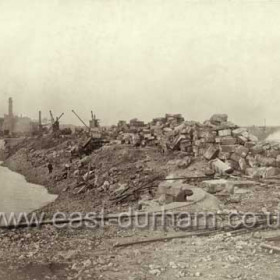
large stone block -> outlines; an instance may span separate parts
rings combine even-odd
[[[234,170],[239,170],[240,166],[239,168],[239,162],[237,162],[233,160],[230,159],[225,162]]]
[[[201,130],[197,132],[197,139],[204,139],[202,140],[208,143],[215,143],[215,139],[217,135],[216,131],[214,131],[207,129],[209,130]]]
[[[233,172],[233,171],[232,167],[228,164],[224,162],[219,159],[216,159],[212,161],[211,164],[212,169],[216,171],[219,174],[229,174]]]
[[[221,152],[220,150],[218,157],[220,159],[223,161],[225,161],[229,159],[230,159],[231,153],[225,152]]]
[[[217,180],[211,180],[203,181],[201,184],[202,187],[209,193],[214,194],[218,192],[222,191],[226,188],[227,182],[228,181],[223,179],[219,179]]]
[[[188,149],[188,148],[192,146],[192,142],[191,142],[188,140],[182,140],[181,139],[180,144],[179,146],[181,151],[185,151],[185,153]]]
[[[240,136],[245,132],[246,132],[248,131],[244,128],[236,128],[238,129],[234,129],[232,132],[232,135],[235,136]]]
[[[162,204],[168,204],[174,202],[174,197],[170,195],[166,194],[161,194],[158,199],[159,203]]]
[[[198,134],[198,138],[206,138],[210,136],[215,136],[217,135],[216,131],[214,131],[210,129],[203,128],[203,129],[198,130],[197,133]]]
[[[244,158],[240,158],[239,162],[239,166],[241,171],[245,171],[248,166],[247,167],[247,163],[245,159]]]
[[[254,147],[256,144],[255,142],[248,142],[244,143],[244,145],[245,147],[250,149]]]
[[[270,178],[276,176],[280,174],[280,168],[270,167],[256,167],[254,168],[247,168],[246,171],[246,175],[247,175],[253,178]]]
[[[257,144],[250,148],[250,152],[255,155],[260,154],[264,152],[264,149],[262,145],[261,144]]]
[[[249,153],[249,149],[241,145],[240,145],[236,147],[235,152],[236,154],[240,155],[240,156],[245,158],[248,154]]]
[[[248,142],[248,139],[240,135],[241,136],[237,136],[237,143],[243,145],[245,145],[245,147]]]
[[[218,143],[222,145],[235,145],[237,143],[237,139],[233,137],[227,136],[225,137],[216,137],[216,143]]]
[[[245,174],[250,177],[253,178],[263,178],[264,176],[264,175],[266,168],[264,167],[252,167],[254,168],[250,167],[252,168],[248,168],[245,170]]]
[[[241,156],[235,153],[231,154],[231,155],[230,159],[234,161],[239,163],[239,161],[241,158]]]
[[[242,136],[247,139],[249,139],[249,132],[248,131],[244,131],[241,133],[241,137]]]
[[[211,160],[217,157],[219,153],[219,148],[217,146],[213,145],[211,145],[207,150],[204,155],[204,156],[207,160]]]
[[[158,192],[159,196],[165,195],[164,196],[165,200],[171,202],[183,202],[187,200],[187,197],[192,195],[192,192],[189,187],[191,187],[191,186],[178,182],[161,182],[158,187]]]
[[[221,137],[231,136],[231,130],[229,129],[223,129],[225,130],[220,130],[218,131],[218,135]]]
[[[206,191],[212,194],[219,193],[217,192],[221,192],[224,194],[232,194],[234,193],[234,189],[239,188],[249,188],[256,185],[256,182],[252,181],[244,180],[233,180],[220,179],[216,180],[210,180],[204,181],[201,183],[201,187],[205,188]]]
[[[235,145],[220,145],[219,147],[221,152],[229,153],[233,153],[236,149],[237,146]]]
[[[248,155],[247,158],[246,157],[248,163],[250,167],[258,167],[258,165],[257,161],[254,156],[250,155]]]
[[[215,143],[216,135],[210,135],[209,133],[209,135],[205,137],[205,142],[208,143]]]
[[[172,149],[179,149],[180,145],[180,142],[186,139],[184,135],[178,135],[174,140],[171,146]]]
[[[213,124],[220,124],[224,122],[227,122],[228,118],[228,115],[226,114],[215,114],[210,118],[210,122]]]
[[[261,166],[266,167],[268,167],[273,166],[271,167],[276,167],[276,159],[274,158],[269,158],[261,155],[257,155],[256,158],[257,163]]]
[[[268,167],[266,170],[265,174],[265,178],[268,178],[276,176],[280,174],[280,169],[278,168],[272,167]]]
[[[227,129],[232,129],[230,130],[238,128],[237,127],[237,125],[231,122],[227,121],[228,122],[222,122],[224,123],[217,124],[215,128],[217,131]]]

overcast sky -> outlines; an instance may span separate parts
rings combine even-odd
[[[64,112],[63,122],[79,124],[79,122],[71,112],[72,108],[86,120],[90,118],[90,110],[94,111],[104,124],[114,124],[120,119],[129,119],[137,117],[146,121],[166,113],[181,113],[188,119],[203,121],[215,113],[227,113],[232,121],[242,125],[263,124],[265,117],[269,125],[280,125],[280,1],[232,1],[137,0],[0,0],[0,115],[7,113],[7,100],[9,96],[13,97],[15,113],[37,118],[38,110],[42,110],[44,118],[49,116],[48,112],[51,108],[56,116]]]

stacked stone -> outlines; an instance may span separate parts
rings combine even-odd
[[[216,141],[217,133],[212,127],[206,124],[207,125],[201,125],[196,127],[194,131],[193,143],[193,147],[194,153],[196,157],[203,156],[208,150],[211,154],[210,159],[217,156],[218,152]]]
[[[280,174],[280,143],[276,142],[259,142],[254,146],[250,148],[250,152],[247,158],[248,164],[248,168],[245,170],[246,174],[252,177],[272,177]]]
[[[204,153],[204,157],[208,160],[215,160],[213,168],[221,168],[227,171],[238,170],[252,177],[256,177],[269,178],[280,174],[280,143],[258,142],[257,137],[251,134],[244,128],[240,128],[228,121],[226,115],[213,115],[210,120],[204,123],[208,128],[204,127],[204,132],[209,131],[209,127],[210,125],[213,136],[216,132],[215,142],[210,145]]]
[[[247,156],[249,150],[248,149],[256,144],[258,138],[248,133],[247,129],[240,128],[236,125],[228,121],[228,116],[224,114],[218,114],[212,116],[209,121],[204,122],[203,124],[192,121],[186,121],[174,127],[166,126],[160,130],[163,135],[165,135],[169,142],[169,147],[173,150],[179,150],[184,152],[188,155],[196,157],[200,157],[204,156],[207,160],[212,160],[217,158],[229,164],[235,169],[244,169],[244,163],[242,159]]]
[[[208,147],[215,142],[215,137],[212,131],[208,127],[201,124],[197,122],[191,121],[185,121],[185,122],[174,128],[174,139],[170,145],[172,150],[179,150],[185,152],[187,155],[196,157],[203,156]]]
[[[189,156],[198,157],[203,157],[211,162],[211,165],[215,171],[220,173],[229,172],[236,170],[240,171],[252,177],[271,177],[280,174],[280,143],[276,143],[258,142],[257,137],[249,133],[246,128],[241,128],[234,124],[228,121],[228,116],[225,114],[216,114],[202,124],[198,122],[190,121],[184,121],[180,114],[175,115],[166,115],[165,118],[159,118],[154,120],[147,127],[143,128],[142,132],[146,141],[151,141],[151,143],[157,143],[164,147],[165,150],[179,150],[185,153]]]
[[[184,122],[180,127],[176,127],[175,130],[175,132],[176,136],[171,146],[172,149],[175,150],[180,150],[186,153],[187,155],[192,156],[194,155],[193,150],[193,133],[195,124],[191,122]]]
[[[280,143],[258,142],[257,137],[249,133],[246,128],[241,128],[234,124],[228,121],[228,116],[225,114],[216,114],[211,117],[209,121],[206,121],[202,124],[195,122],[185,122],[174,128],[171,133],[176,135],[172,144],[170,145],[173,150],[180,150],[196,157],[203,157],[213,163],[212,168],[221,173],[228,172],[235,170],[241,171],[246,174],[252,177],[272,177],[280,174]]]
[[[227,115],[224,114],[220,115],[213,115],[210,120],[204,123],[209,125],[216,134],[215,141],[207,150],[204,154],[204,157],[209,160],[218,159],[224,162],[234,170],[238,170],[245,171],[248,165],[247,157],[249,153],[251,148],[256,145],[258,139],[254,136],[248,133],[248,131],[244,128],[240,128],[236,125],[228,121]]]
[[[165,118],[158,118],[153,120],[150,124],[150,129],[160,145],[166,145],[169,149],[176,150],[180,150],[184,151],[189,150],[189,146],[185,143],[185,148],[184,145],[184,141],[189,139],[188,134],[183,131],[185,127],[185,123],[183,117],[179,114],[172,115],[170,114],[166,114]]]

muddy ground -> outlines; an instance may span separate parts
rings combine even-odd
[[[278,231],[258,228],[253,231],[244,232],[237,235],[223,232],[207,237],[191,237],[119,247],[113,247],[116,243],[146,239],[152,237],[166,236],[183,232],[169,226],[165,231],[159,227],[157,230],[121,229],[111,222],[101,228],[90,229],[83,226],[75,229],[69,227],[58,229],[51,225],[34,228],[1,230],[0,268],[1,266],[0,279],[131,279],[253,279],[280,279],[279,256],[270,250],[261,249],[260,245],[268,235],[279,235]],[[50,192],[59,195],[56,201],[36,212],[45,213],[50,217],[57,211],[68,213],[79,211],[85,213],[105,209],[106,213],[118,213],[131,207],[138,210],[138,200],[155,196],[158,183],[154,178],[163,178],[173,172],[177,171],[185,176],[203,176],[208,164],[203,160],[195,160],[189,167],[181,168],[169,163],[176,159],[182,159],[186,156],[181,152],[163,154],[155,147],[136,148],[123,145],[108,145],[94,152],[90,157],[91,166],[94,176],[88,180],[87,186],[80,185],[80,178],[74,176],[75,170],[80,169],[84,173],[88,171],[88,165],[78,168],[80,161],[78,157],[71,162],[71,169],[66,179],[63,178],[65,163],[70,163],[68,150],[69,140],[58,143],[36,143],[37,140],[22,145],[4,162],[9,168],[26,176],[28,181],[46,186]],[[265,210],[271,211],[278,207],[280,199],[280,183],[257,183],[246,193],[242,194],[240,200],[233,202],[224,197],[219,197],[226,210],[259,212]],[[122,185],[134,187],[149,184],[149,190],[133,194],[119,203],[114,202],[116,190]],[[50,159],[55,167],[53,173],[49,175],[46,165]],[[200,181],[194,181],[190,183],[200,187]]]

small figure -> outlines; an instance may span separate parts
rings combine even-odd
[[[69,178],[70,176],[70,165],[69,164],[65,164],[64,167],[63,179]]]
[[[50,175],[52,173],[53,169],[53,165],[49,162],[47,166],[49,173]]]

